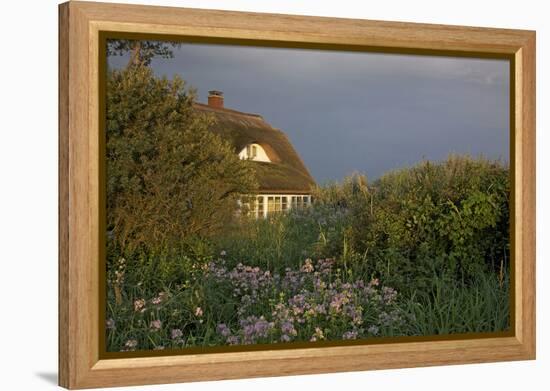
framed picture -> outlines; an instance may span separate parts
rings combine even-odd
[[[530,31],[79,2],[60,4],[59,313],[59,383],[66,388],[85,388],[530,359],[535,359],[535,33]]]

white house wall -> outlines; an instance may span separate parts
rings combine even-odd
[[[242,160],[249,159],[254,161],[267,162],[271,162],[264,149],[261,145],[257,144],[253,143],[255,144],[250,144],[244,147],[239,153],[239,158]],[[257,153],[256,151],[256,156],[252,159],[249,155],[248,157],[247,149],[249,146],[252,147],[256,147]]]

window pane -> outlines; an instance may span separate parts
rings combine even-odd
[[[262,217],[264,214],[264,210],[263,197],[261,196],[259,197],[257,197],[257,207],[256,216],[258,217]]]
[[[275,210],[275,202],[274,197],[268,197],[268,213],[276,211]]]

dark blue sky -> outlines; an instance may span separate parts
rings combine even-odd
[[[500,60],[328,51],[197,44],[185,44],[174,51],[174,59],[154,59],[151,65],[158,75],[172,76],[177,73],[191,86],[197,89],[199,101],[206,102],[208,90],[216,89],[224,92],[226,107],[262,115],[271,125],[284,130],[318,183],[340,179],[355,171],[365,173],[369,179],[375,179],[386,171],[415,163],[423,159],[442,160],[450,153],[480,155],[509,162],[509,62]],[[127,58],[113,57],[109,61],[113,68],[127,64]]]

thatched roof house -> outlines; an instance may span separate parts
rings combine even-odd
[[[283,211],[294,206],[297,207],[311,203],[311,188],[315,186],[315,182],[305,165],[285,134],[281,130],[274,128],[259,115],[247,113],[225,108],[223,104],[223,94],[218,91],[210,91],[207,105],[198,103],[194,105],[196,109],[214,115],[216,120],[212,130],[228,140],[234,147],[237,154],[243,159],[253,160],[257,165],[256,169],[259,186],[259,193],[257,199],[256,214],[266,216],[269,212]]]

